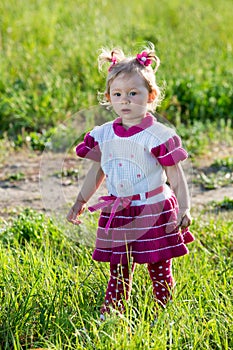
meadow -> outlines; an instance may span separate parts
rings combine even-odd
[[[172,0],[155,2],[144,0],[131,4],[124,1],[80,1],[18,0],[16,5],[12,0],[0,2],[0,151],[1,170],[7,162],[7,157],[21,151],[26,147],[35,153],[42,153],[58,124],[63,126],[78,111],[98,105],[97,92],[104,90],[105,76],[98,73],[96,58],[99,48],[120,46],[127,52],[137,53],[148,40],[154,43],[162,64],[157,75],[158,84],[165,89],[165,96],[158,112],[176,126],[194,162],[196,157],[209,152],[210,148],[219,144],[226,149],[232,147],[233,93],[232,1],[203,0],[191,1]],[[104,322],[99,321],[99,309],[103,299],[108,277],[108,265],[95,263],[91,258],[96,227],[97,216],[86,213],[83,224],[78,229],[65,223],[64,217],[49,216],[31,208],[15,209],[0,220],[0,350],[48,349],[65,350],[87,349],[146,350],[233,350],[233,294],[232,289],[233,267],[232,263],[233,243],[232,198],[212,202],[210,194],[210,202],[201,208],[193,207],[192,212],[193,218],[192,231],[196,239],[190,246],[190,254],[174,261],[174,273],[177,284],[173,301],[158,317],[157,323],[150,327],[154,317],[154,304],[151,284],[144,266],[137,266],[134,278],[131,300],[126,304],[126,311],[122,316],[112,315]],[[206,189],[232,185],[232,156],[225,157],[218,153],[212,163],[220,172],[197,179]],[[77,138],[86,130],[81,128],[77,132]],[[226,173],[228,183],[222,183]],[[68,140],[68,145],[75,141]],[[59,141],[65,137],[61,134]]]
[[[126,4],[121,0],[116,3],[105,1],[68,1],[61,0],[54,2],[47,0],[37,1],[17,0],[17,7],[12,0],[4,1],[0,5],[1,20],[0,41],[1,58],[0,63],[0,108],[1,136],[5,133],[15,138],[19,133],[32,131],[42,133],[81,109],[87,108],[97,104],[97,92],[104,89],[105,74],[99,74],[97,67],[98,50],[102,47],[121,47],[128,53],[136,54],[148,40],[154,43],[157,53],[161,60],[161,66],[157,75],[158,84],[165,87],[165,98],[159,111],[173,123],[211,120],[216,121],[223,120],[232,124],[233,111],[232,64],[232,0],[219,1],[215,0],[195,1],[188,0],[184,2],[180,0],[153,2],[145,0],[135,5]]]
[[[0,343],[2,349],[33,349],[37,348],[50,349],[157,349],[194,349],[233,349],[232,278],[232,239],[233,223],[230,215],[209,207],[197,215],[192,226],[192,231],[196,237],[196,241],[190,248],[190,254],[174,261],[174,274],[177,281],[177,285],[173,301],[165,310],[160,312],[157,323],[151,327],[155,312],[151,284],[144,266],[137,266],[134,278],[132,295],[125,312],[122,316],[113,315],[104,322],[99,321],[99,308],[102,302],[108,277],[107,265],[94,262],[91,258],[92,246],[79,243],[78,234],[89,235],[83,238],[89,241],[91,236],[95,235],[95,219],[87,215],[84,221],[85,228],[75,235],[70,227],[59,225],[44,215],[27,209],[1,231],[1,277]]]

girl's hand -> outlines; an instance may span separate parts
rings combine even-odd
[[[192,219],[191,215],[189,210],[188,209],[184,211],[181,210],[179,211],[177,219],[178,227],[181,227],[181,229],[184,229],[191,225]]]
[[[82,214],[86,207],[85,203],[78,201],[77,200],[70,210],[66,218],[67,218],[68,221],[75,225],[79,225],[82,221],[77,218]]]

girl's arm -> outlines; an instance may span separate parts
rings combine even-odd
[[[185,228],[189,226],[191,223],[192,217],[191,219],[190,208],[190,200],[187,182],[181,165],[180,163],[177,164],[172,166],[166,167],[164,167],[166,172],[167,177],[171,187],[175,194],[177,198],[179,206],[179,211],[177,220],[178,224],[181,228]]]
[[[85,205],[99,187],[103,181],[105,176],[101,168],[101,166],[99,162],[93,162],[93,163],[86,176],[83,184],[80,191],[74,204],[70,210],[67,216],[67,220],[72,223],[75,224],[80,224],[81,222],[78,218],[78,217],[85,209]]]

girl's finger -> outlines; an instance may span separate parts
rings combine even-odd
[[[70,222],[75,225],[78,225],[82,223],[83,222],[77,219],[74,220],[71,220]]]
[[[183,217],[180,224],[181,228],[186,228],[191,225],[191,219],[186,216],[184,217]]]

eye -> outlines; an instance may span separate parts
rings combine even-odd
[[[119,92],[115,92],[113,95],[113,96],[120,97],[121,95],[121,93]]]
[[[130,96],[136,96],[137,92],[135,91],[131,91],[130,94]]]

